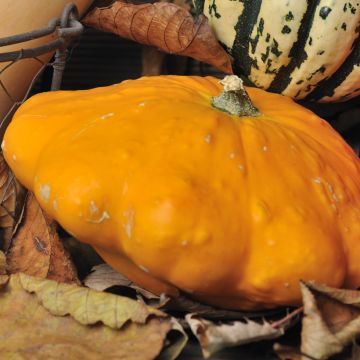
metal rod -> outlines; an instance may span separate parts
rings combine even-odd
[[[0,62],[10,62],[0,70],[0,75],[13,64],[23,59],[32,58],[42,63],[41,67],[33,78],[27,89],[25,96],[21,100],[13,99],[6,89],[3,89],[8,95],[13,104],[11,108],[4,118],[0,120],[0,142],[6,128],[18,106],[26,100],[33,86],[47,65],[37,57],[56,50],[54,61],[51,65],[54,69],[51,87],[51,90],[57,90],[60,88],[68,53],[67,48],[72,41],[81,35],[83,31],[83,26],[78,20],[78,10],[74,4],[70,3],[65,6],[61,17],[49,20],[47,28],[38,29],[25,33],[15,35],[0,39],[0,48],[7,45],[20,44],[35,39],[52,34],[57,38],[41,46],[30,48],[21,48],[15,51],[0,53]],[[1,82],[0,87],[5,86]]]
[[[0,39],[0,46],[5,46],[24,42],[39,38],[50,34],[54,32],[56,28],[56,27],[60,25],[60,20],[58,19],[53,19],[48,22],[48,27],[40,29],[37,29],[27,33],[19,34]]]
[[[48,27],[41,29],[37,29],[23,34],[19,34],[0,39],[0,46],[10,45],[29,41],[38,38],[52,34],[57,34],[58,39],[52,41],[39,47],[33,48],[22,49],[15,51],[0,53],[0,62],[6,62],[26,58],[30,58],[48,53],[62,47],[67,47],[72,40],[80,35],[83,31],[83,25],[78,20],[78,12],[76,6],[70,2],[65,7],[61,18],[49,20]]]
[[[61,46],[65,45],[65,40],[61,38],[58,39],[53,41],[52,41],[47,44],[38,47],[19,50],[0,54],[0,62],[5,62],[22,59],[27,58],[31,58],[48,53],[55,50]]]

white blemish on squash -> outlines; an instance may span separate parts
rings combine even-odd
[[[138,265],[139,268],[143,271],[147,273],[149,273],[150,272],[148,268],[143,265]]]
[[[235,153],[233,151],[232,154],[231,152],[229,156],[232,161],[235,157]]]
[[[94,200],[91,200],[89,206],[89,210],[91,215],[96,213],[100,210],[99,209],[96,204]]]
[[[181,242],[181,246],[182,246],[184,247],[188,245],[188,240],[184,240]]]
[[[1,148],[4,152],[5,148],[5,140],[3,140],[1,144]]]
[[[58,202],[55,198],[53,201],[53,206],[54,210],[58,210]]]
[[[105,114],[100,117],[100,119],[104,120],[105,119],[106,119],[115,115],[115,113],[111,112],[112,113]]]
[[[110,215],[109,214],[107,211],[103,211],[100,218],[96,220],[90,219],[86,219],[86,220],[88,223],[99,224],[108,219],[110,219]]]
[[[123,214],[126,219],[126,221],[124,224],[124,230],[129,240],[130,239],[132,238],[134,219],[135,214],[134,209],[130,208],[131,209],[126,210]]]
[[[327,188],[332,198],[336,203],[337,201],[338,203],[339,199],[334,190],[331,184],[327,182],[326,185]]]
[[[12,157],[12,158],[15,162],[17,159],[16,154],[13,154]]]
[[[205,143],[210,144],[212,140],[212,138],[211,134],[208,134],[204,136],[204,139]]]
[[[50,196],[51,192],[51,188],[50,185],[46,184],[41,184],[39,188],[40,195],[46,203],[47,201],[48,203]]]
[[[322,179],[320,177],[316,177],[312,180],[317,184],[321,184],[322,183]]]

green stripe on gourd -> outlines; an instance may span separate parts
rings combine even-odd
[[[343,101],[359,95],[360,69],[360,54],[354,45],[358,36],[360,21],[360,9],[358,0],[315,0],[310,2],[305,0],[195,0],[195,5],[205,13],[219,40],[234,58],[235,72],[259,87],[300,99],[309,99],[319,101]]]

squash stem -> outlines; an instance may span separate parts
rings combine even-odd
[[[249,96],[246,91],[243,85],[243,81],[239,77],[235,75],[229,75],[224,77],[225,78],[219,82],[224,86],[224,91],[219,95],[212,98],[212,105],[216,108],[222,111],[229,113],[233,115],[255,117],[260,115],[259,111],[252,103]]]

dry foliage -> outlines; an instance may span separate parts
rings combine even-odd
[[[6,274],[6,258],[3,252],[1,250],[0,253],[0,289],[6,284],[8,280],[8,276]]]
[[[254,342],[258,342],[264,340],[273,339],[282,336],[287,328],[297,321],[298,309],[281,320],[273,323],[264,320],[262,321],[255,321],[244,318],[244,321],[235,321],[228,324],[224,323],[217,323],[201,318],[195,314],[187,314],[185,318],[189,324],[192,331],[197,338],[201,346],[204,358],[207,358],[224,348],[238,346]]]
[[[7,259],[8,271],[11,273],[23,272],[33,276],[44,278],[53,279],[62,282],[78,282],[76,271],[67,252],[64,248],[58,236],[56,223],[46,215],[39,205],[34,195],[30,192],[27,197],[22,222],[15,236],[12,241],[12,245],[9,251]]]
[[[38,279],[24,274],[12,275],[7,286],[0,291],[0,338],[7,340],[0,342],[0,359],[65,359],[69,360],[88,359],[153,359],[159,355],[165,343],[169,342],[167,349],[167,359],[174,359],[182,349],[186,342],[186,335],[179,328],[176,322],[165,314],[129,299],[80,287],[76,285],[60,284],[54,281]],[[171,339],[177,339],[172,341],[167,336],[172,333]]]
[[[16,179],[7,165],[1,153],[0,154],[0,248],[7,250],[10,244],[13,234],[22,211],[25,195],[26,192]]]
[[[124,1],[115,1],[110,6],[101,7],[101,3],[92,10],[83,20],[84,24],[106,32],[110,32],[145,45],[151,45],[165,52],[179,55],[188,56],[207,63],[226,73],[232,73],[231,62],[231,58],[219,44],[212,31],[205,16],[201,15],[195,18],[185,9],[177,5],[163,2],[151,4],[149,3],[137,5]]]
[[[142,48],[142,76],[152,76],[159,75],[170,72],[172,74],[182,75],[186,73],[187,63],[187,58],[181,56],[173,57],[170,65],[170,69],[168,69],[169,64],[165,61],[168,59],[167,55],[163,52],[154,47],[144,45]],[[165,2],[173,3],[186,10],[186,11],[190,11],[191,7],[189,1],[185,0],[159,0],[159,2]]]
[[[301,355],[300,351],[296,348],[288,346],[284,346],[278,343],[274,343],[273,349],[279,360],[301,360],[302,355]]]
[[[327,359],[331,356],[341,352],[345,347],[353,342],[360,334],[360,291],[336,289],[325,286],[312,283],[302,283],[301,287],[303,298],[305,316],[302,323],[302,333],[301,352],[313,358],[320,359]]]
[[[93,267],[92,272],[85,278],[84,283],[89,288],[100,291],[103,291],[111,287],[115,286],[130,287],[143,296],[148,299],[158,299],[159,297],[144,289],[140,287],[131,281],[121,274],[112,269],[109,265],[105,264],[100,264]]]

